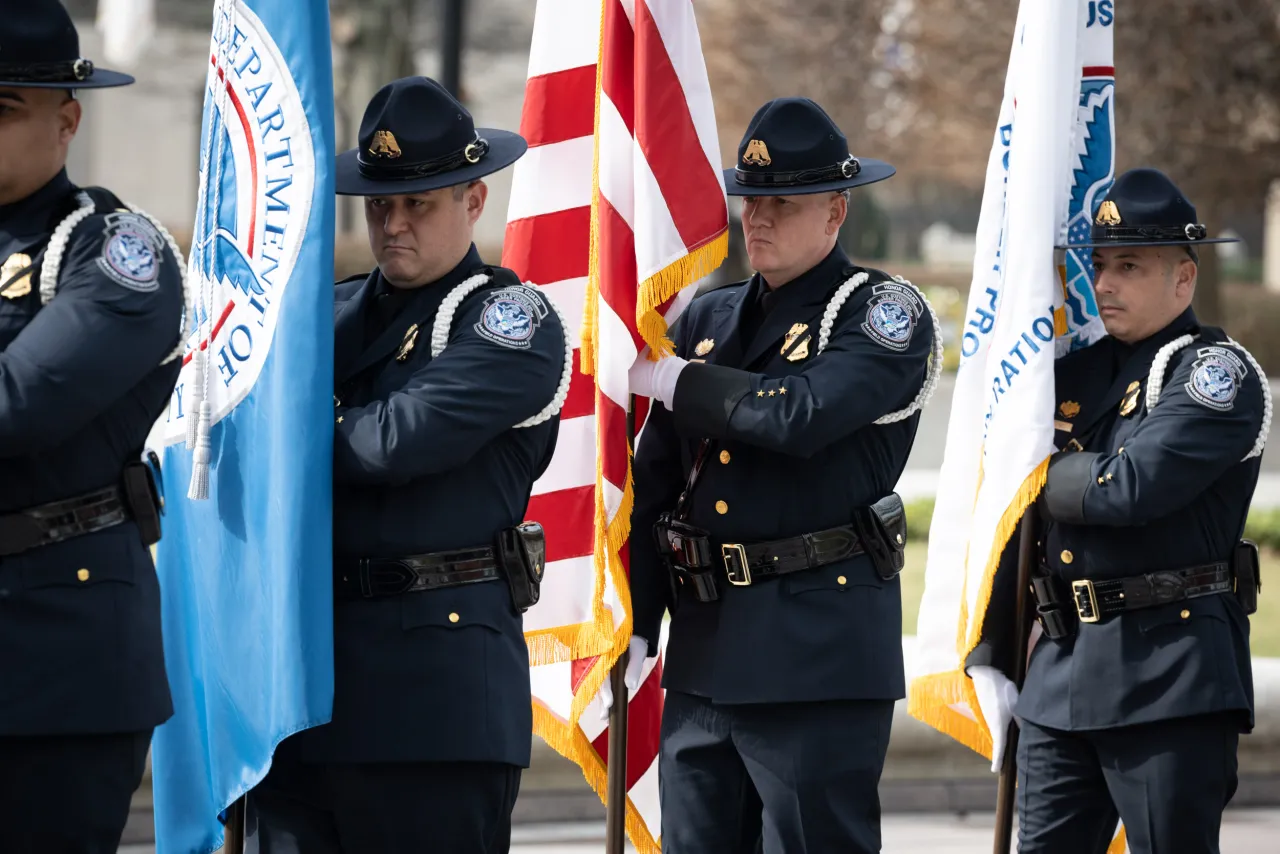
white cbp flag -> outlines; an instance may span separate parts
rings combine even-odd
[[[1114,72],[1112,56],[1114,9],[1113,0],[1023,0],[1019,5],[1004,94],[988,164],[958,373],[929,544],[925,591],[920,610],[909,703],[910,714],[990,758],[992,740],[963,663],[980,638],[996,565],[1018,522],[1044,484],[1054,433],[1054,361],[1056,356],[1095,341],[1103,332],[1092,293],[1092,272],[1088,251],[1055,256],[1054,246],[1085,230],[1114,177]]]

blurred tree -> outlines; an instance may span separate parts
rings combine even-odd
[[[740,134],[759,104],[781,94],[804,94],[824,104],[848,134],[855,153],[886,156],[900,167],[896,184],[917,185],[940,180],[980,191],[1002,94],[1018,0],[703,0],[697,7],[726,161],[732,161]],[[1202,221],[1219,230],[1234,206],[1260,207],[1270,180],[1280,177],[1280,0],[1162,0],[1158,2],[1115,0],[1116,115],[1119,170],[1150,164],[1167,172],[1195,202]],[[1205,323],[1222,321],[1217,252],[1203,252],[1195,307]]]
[[[1120,0],[1115,5],[1117,172],[1145,164],[1166,171],[1196,205],[1200,220],[1219,230],[1233,206],[1259,207],[1269,182],[1280,175],[1280,0],[1163,0],[1157,4]],[[910,133],[896,143],[914,178],[932,172],[970,186],[980,187],[1002,91],[1017,4],[1016,0],[909,0],[913,8],[903,31],[911,61],[901,69],[893,84],[900,109],[893,119]],[[1212,250],[1203,252],[1195,309],[1206,323],[1220,323],[1223,315],[1218,254]]]

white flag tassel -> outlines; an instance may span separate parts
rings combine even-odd
[[[200,402],[196,446],[193,456],[192,478],[188,493],[189,498],[195,500],[203,500],[208,498],[210,481],[209,468],[211,444],[209,434],[211,408],[207,399]]]
[[[187,399],[185,407],[187,413],[198,413],[203,400],[203,391],[207,361],[206,353],[203,348],[199,348],[194,351],[191,362],[192,366],[192,374],[187,392]],[[186,447],[194,451],[197,445],[198,435],[198,419],[188,417],[187,422]]]

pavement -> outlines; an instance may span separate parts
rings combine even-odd
[[[943,374],[933,397],[923,411],[917,436],[904,473],[896,488],[904,500],[935,497],[939,471],[943,461],[946,435],[955,385],[954,374]],[[1267,508],[1280,506],[1280,450],[1272,450],[1280,447],[1280,419],[1273,419],[1268,440],[1268,451],[1262,458],[1260,479],[1254,496],[1253,508]],[[1280,381],[1271,381],[1270,385],[1273,399],[1280,399]]]
[[[882,819],[882,851],[886,854],[988,854],[992,850],[994,819],[993,813],[974,813],[963,815],[930,814],[888,815]],[[599,822],[580,822],[567,824],[540,824],[518,825],[513,830],[512,854],[595,854],[604,851],[604,824]],[[1230,809],[1225,813],[1220,842],[1222,854],[1252,854],[1275,850],[1276,839],[1280,834],[1280,809]],[[154,847],[146,844],[120,847],[119,854],[154,854]],[[629,844],[626,851],[635,852]]]

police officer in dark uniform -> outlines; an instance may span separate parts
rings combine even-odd
[[[984,718],[995,732],[1016,715],[1021,729],[1017,753],[1021,854],[1102,854],[1122,818],[1133,854],[1217,853],[1221,813],[1237,787],[1237,737],[1254,726],[1248,619],[1258,594],[1256,551],[1241,539],[1271,415],[1268,386],[1255,360],[1220,329],[1201,325],[1191,309],[1200,245],[1213,243],[1191,204],[1166,175],[1149,168],[1122,174],[1098,209],[1090,238],[1079,246],[1093,247],[1096,298],[1108,335],[1057,362],[1057,446],[1037,508],[1039,553],[1032,586],[1040,625],[1020,696],[1010,681],[1025,645],[1015,636],[1016,543],[1003,554],[979,644],[966,660]]]
[[[8,3],[0,17],[0,850],[7,852],[116,852],[134,792],[141,780],[152,730],[173,714],[163,659],[158,582],[148,547],[159,539],[158,496],[142,451],[149,431],[168,403],[180,366],[184,302],[183,269],[177,248],[163,228],[104,189],[73,186],[64,168],[82,113],[73,90],[126,85],[132,77],[98,68],[80,55],[77,33],[65,8],[55,0]]]
[[[657,399],[636,452],[631,581],[635,635],[629,667],[632,686],[644,655],[656,655],[664,610],[672,612],[662,685],[666,688],[660,755],[663,850],[683,854],[752,851],[761,838],[764,851],[880,851],[878,784],[889,738],[894,701],[904,696],[900,580],[905,531],[902,503],[893,492],[914,441],[920,410],[932,392],[942,360],[936,320],[923,295],[906,281],[854,264],[836,242],[847,212],[848,189],[889,178],[895,169],[882,161],[851,156],[845,136],[817,103],[783,97],[758,110],[739,146],[736,168],[724,172],[728,193],[745,197],[742,220],[746,247],[756,273],[747,281],[699,295],[671,330],[677,355],[636,364],[631,390]]]
[[[512,271],[483,263],[471,239],[488,192],[481,178],[515,162],[527,146],[516,133],[475,127],[468,111],[436,81],[417,77],[394,81],[373,97],[360,127],[359,148],[337,158],[337,192],[361,196],[377,270],[336,285],[334,502],[335,596],[335,698],[332,722],[284,741],[268,776],[251,797],[257,822],[256,845],[261,853],[506,852],[510,843],[510,818],[532,738],[530,672],[521,614],[535,601],[544,564],[541,530],[522,523],[533,484],[550,463],[571,371],[571,353],[562,318],[543,292],[521,283]]]

